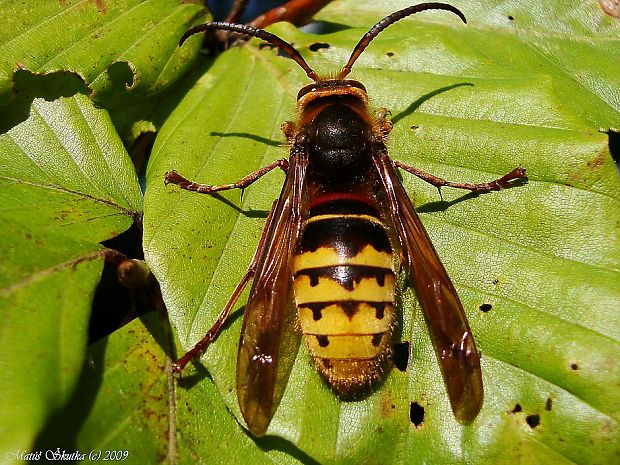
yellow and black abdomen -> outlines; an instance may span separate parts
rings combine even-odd
[[[319,371],[333,389],[342,396],[349,397],[365,389],[380,378],[391,357],[392,335],[396,322],[395,307],[395,279],[392,247],[384,226],[375,208],[361,199],[348,198],[346,194],[341,197],[331,195],[323,201],[315,201],[296,249],[294,272],[294,294],[300,326]]]

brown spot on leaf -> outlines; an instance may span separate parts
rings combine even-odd
[[[107,13],[107,6],[104,0],[95,0],[94,2],[98,9],[100,13],[105,14]]]
[[[396,407],[393,399],[389,392],[381,397],[380,406],[380,413],[383,418],[391,418],[394,414]]]
[[[600,167],[603,165],[604,161],[605,152],[600,152],[594,159],[587,162],[588,167],[591,169],[595,169]]]

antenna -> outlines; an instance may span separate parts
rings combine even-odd
[[[320,80],[319,76],[306,62],[298,51],[290,44],[272,33],[248,25],[224,22],[209,22],[192,28],[185,32],[180,40],[179,47],[183,44],[188,37],[197,33],[209,30],[226,30],[258,38],[277,47],[303,68],[309,78],[316,82]],[[345,78],[351,71],[353,64],[376,36],[389,26],[406,17],[425,10],[443,10],[451,12],[458,16],[463,22],[467,23],[465,16],[460,10],[450,4],[432,2],[419,4],[398,11],[387,16],[374,25],[360,40],[354,49],[347,63],[335,78],[340,80]]]
[[[344,79],[350,72],[354,63],[361,54],[375,37],[386,28],[399,20],[416,13],[427,10],[444,10],[449,11],[457,15],[465,23],[467,22],[463,13],[458,9],[451,5],[443,3],[423,3],[400,10],[387,16],[374,25],[360,40],[354,49],[348,61],[336,78],[338,79]]]
[[[317,74],[309,66],[298,51],[290,44],[277,36],[262,29],[258,29],[248,25],[223,22],[211,22],[196,26],[186,31],[180,40],[179,45],[180,47],[188,37],[199,32],[210,30],[227,30],[254,37],[261,39],[279,48],[304,69],[308,77],[316,82],[320,79]]]

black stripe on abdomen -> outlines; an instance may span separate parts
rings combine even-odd
[[[305,224],[302,235],[296,247],[293,290],[298,312],[298,320],[310,351],[319,371],[336,392],[346,396],[362,390],[380,378],[391,352],[391,338],[396,321],[395,304],[396,281],[392,248],[386,229],[372,203],[330,194],[329,199],[316,201]]]

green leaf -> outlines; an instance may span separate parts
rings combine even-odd
[[[48,429],[52,431],[46,442],[55,446],[59,444],[69,450],[101,452],[101,460],[108,451],[123,455],[128,463],[159,463],[164,458],[173,463],[214,463],[223,456],[231,463],[271,463],[267,460],[254,461],[260,450],[231,417],[211,380],[204,377],[187,389],[180,387],[174,388],[175,382],[170,371],[170,359],[165,356],[171,348],[169,326],[159,313],[150,312],[111,335],[90,346],[74,396]],[[175,419],[180,419],[185,428],[179,430]]]
[[[157,0],[137,1],[115,0],[103,2],[68,1],[56,2],[29,1],[23,2],[4,2],[0,7],[0,14],[4,19],[4,26],[0,35],[0,103],[9,102],[13,88],[14,72],[24,70],[38,75],[63,71],[75,72],[90,89],[100,94],[108,92],[116,84],[127,85],[139,94],[152,94],[165,88],[180,77],[196,57],[200,46],[197,40],[182,49],[177,48],[178,40],[183,32],[204,16],[205,11],[199,4],[172,0]]]
[[[141,193],[132,164],[105,111],[96,110],[88,99],[82,96],[69,99],[61,99],[51,102],[38,99],[33,102],[28,119],[0,137],[1,168],[0,179],[0,215],[22,222],[33,228],[62,230],[66,235],[99,242],[115,236],[129,227],[134,218],[141,210]]]
[[[0,397],[4,400],[0,416],[0,448],[4,451],[28,450],[50,416],[67,402],[74,390],[84,358],[92,298],[101,273],[106,252],[98,242],[114,237],[129,227],[141,212],[141,195],[133,167],[105,111],[95,109],[89,98],[79,96],[52,102],[34,100],[28,119],[0,137],[0,342],[3,348],[0,358],[0,366],[5,374],[0,380]]]
[[[562,17],[549,2],[533,9],[530,1],[490,8],[486,2],[462,4],[469,25],[444,12],[423,13],[397,23],[376,38],[353,68],[351,78],[364,82],[374,107],[390,108],[395,126],[388,143],[391,157],[449,179],[476,182],[497,178],[520,164],[528,170],[530,182],[525,186],[477,197],[444,188],[442,202],[434,188],[404,174],[404,182],[461,297],[481,352],[486,402],[474,424],[462,427],[453,417],[425,324],[411,288],[403,286],[401,339],[413,345],[407,372],[392,369],[381,389],[364,400],[341,403],[319,379],[302,344],[285,393],[267,434],[287,440],[294,456],[311,458],[321,463],[614,463],[619,452],[618,419],[620,370],[615,362],[620,345],[620,329],[617,312],[620,302],[618,201],[620,186],[603,129],[619,127],[617,58],[619,28],[592,3],[561,2]],[[160,132],[148,168],[145,204],[145,253],[156,276],[183,348],[188,350],[212,325],[250,261],[268,211],[281,186],[283,174],[273,171],[243,193],[225,191],[218,197],[201,196],[163,185],[163,174],[172,168],[196,182],[219,184],[232,182],[275,159],[287,156],[279,130],[280,122],[293,118],[296,91],[309,81],[294,63],[253,42],[248,47],[225,52],[191,90]],[[306,35],[284,24],[272,30],[294,43],[318,72],[338,71],[365,30],[397,6],[372,2],[351,20],[357,26],[320,36]],[[242,422],[235,396],[235,358],[241,323],[242,297],[229,323],[202,359],[230,410]],[[335,2],[321,17],[335,23],[349,17],[353,2]],[[424,421],[416,427],[409,419],[413,401],[424,408]],[[310,52],[313,43],[328,43],[329,47]],[[481,304],[491,304],[491,311],[480,311]]]
[[[64,404],[72,393],[83,358],[91,299],[103,265],[101,247],[91,243],[75,241],[56,233],[41,234],[1,217],[0,277],[0,339],[3,349],[0,355],[0,366],[4,374],[0,379],[0,395],[4,401],[0,414],[0,448],[7,453],[29,449],[50,414]]]

